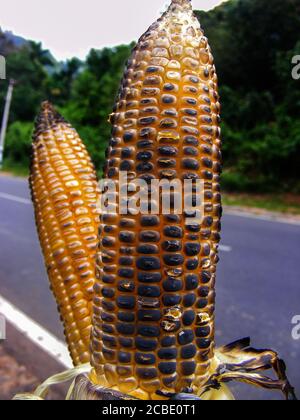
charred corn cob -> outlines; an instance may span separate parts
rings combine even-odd
[[[47,380],[30,399],[43,397],[50,384],[59,383],[78,375],[68,395],[69,399],[99,400],[104,399],[193,399],[192,391],[203,399],[233,399],[232,395],[224,383],[235,380],[270,389],[281,390],[288,399],[297,399],[287,378],[285,364],[274,351],[252,349],[248,338],[218,349],[214,346],[214,322],[215,282],[221,215],[221,200],[219,182],[221,167],[219,116],[220,108],[214,63],[207,41],[192,11],[190,0],[173,0],[167,12],[142,36],[129,61],[111,120],[113,127],[105,174],[118,188],[112,195],[121,199],[110,211],[102,210],[100,225],[100,241],[96,264],[97,279],[94,290],[91,344],[93,369],[88,375],[89,364]],[[40,236],[52,283],[66,327],[66,334],[75,365],[89,360],[88,349],[94,259],[97,228],[96,203],[98,194],[92,165],[75,132],[46,103],[37,124],[31,181]],[[123,214],[119,174],[127,170],[129,183],[136,177],[149,183],[153,179],[203,180],[204,218],[196,224],[188,221],[189,213],[136,214],[130,207],[127,215]],[[278,379],[263,376],[259,373],[272,367]],[[94,231],[81,231],[81,216],[86,229],[94,220]],[[78,254],[72,251],[80,241],[91,245],[78,247]],[[78,275],[78,271],[91,269],[90,275]],[[85,248],[91,251],[90,260],[87,251],[84,257],[79,250]],[[83,236],[69,240],[75,231]]]
[[[35,132],[33,138],[33,150],[30,183],[35,210],[36,223],[50,281],[64,325],[66,337],[74,364],[78,365],[90,361],[89,351],[93,290],[95,279],[95,256],[97,248],[97,240],[99,220],[97,207],[98,193],[96,174],[93,165],[85,147],[75,130],[47,102],[42,105],[42,110],[36,122]]]
[[[197,389],[207,381],[214,352],[214,325],[215,281],[221,213],[220,178],[220,107],[217,86],[217,78],[210,48],[188,0],[173,0],[167,12],[141,37],[129,61],[111,120],[113,127],[105,176],[118,182],[120,171],[127,171],[130,178],[142,178],[148,182],[154,179],[204,180],[205,203],[203,223],[196,225],[186,225],[186,215],[120,215],[120,206],[116,207],[115,214],[101,215],[101,240],[98,261],[98,280],[95,291],[92,343],[92,362],[95,369],[93,379],[104,386],[115,387],[120,391],[142,399],[157,399],[157,390],[176,393],[193,386]]]

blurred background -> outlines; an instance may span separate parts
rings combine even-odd
[[[278,349],[287,362],[294,385],[300,390],[300,342],[292,337],[292,318],[300,312],[299,251],[300,235],[300,80],[291,76],[296,64],[294,57],[300,54],[300,4],[298,0],[258,0],[200,1],[194,0],[193,4],[202,26],[213,50],[219,78],[222,112],[224,170],[222,180],[225,209],[218,289],[217,339],[220,345],[251,334],[254,347],[270,347]],[[33,122],[41,102],[48,98],[80,133],[90,151],[100,175],[110,131],[107,119],[111,112],[124,67],[134,43],[164,8],[163,0],[147,1],[114,1],[105,6],[92,0],[85,0],[86,10],[81,10],[82,5],[67,0],[51,2],[51,7],[34,0],[19,2],[15,0],[1,5],[0,38],[0,55],[6,58],[6,80],[0,80],[0,122],[2,117],[10,78],[15,81],[5,141],[4,160],[0,181],[0,295],[63,342],[62,332],[48,286],[34,226],[26,177],[28,170]],[[0,399],[8,398],[19,388],[30,387],[56,368],[49,361],[36,363],[29,356],[20,358],[16,347],[25,345],[12,328],[10,337],[0,347]],[[242,386],[234,386],[235,392],[244,399],[280,399],[279,395],[258,391]],[[38,364],[49,365],[45,373]]]

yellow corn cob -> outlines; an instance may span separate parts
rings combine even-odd
[[[95,255],[97,247],[97,241],[99,218],[97,209],[98,191],[96,175],[93,165],[85,147],[75,130],[54,110],[51,104],[45,102],[36,123],[36,127],[33,139],[33,152],[30,181],[37,225],[39,236],[52,289],[55,296],[65,329],[65,333],[71,355],[75,366],[90,361],[89,351],[93,289],[95,281]]]
[[[90,377],[94,383],[112,388],[141,399],[158,399],[157,390],[177,393],[192,386],[197,391],[209,379],[214,352],[214,326],[215,278],[221,214],[221,202],[219,181],[220,169],[220,107],[217,89],[217,78],[209,45],[192,10],[190,0],[173,0],[168,10],[140,39],[128,64],[111,121],[113,126],[105,176],[118,182],[120,170],[128,170],[131,178],[158,179],[200,179],[204,181],[205,211],[203,223],[197,226],[186,226],[185,216],[121,215],[118,204],[115,213],[101,216],[101,240],[98,261],[98,282],[95,289],[92,342],[92,362],[94,370]]]

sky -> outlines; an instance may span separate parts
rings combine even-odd
[[[112,46],[137,40],[153,22],[165,8],[169,1],[163,0],[54,0],[47,1],[35,0],[0,0],[0,27],[4,30],[12,31],[17,35],[23,36],[24,38],[42,42],[44,48],[49,49],[58,60],[63,60],[75,56],[84,59],[91,48],[101,48],[105,46]],[[208,10],[223,2],[223,0],[193,0],[194,9]]]

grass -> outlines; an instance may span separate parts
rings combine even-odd
[[[8,173],[18,177],[28,177],[29,171],[29,169],[25,167],[21,164],[13,163],[6,161],[5,160],[1,171],[3,173]]]
[[[300,196],[292,194],[265,194],[267,195],[259,194],[235,193],[223,193],[223,204],[229,206],[233,206],[255,208],[268,211],[286,213],[294,215],[300,215]]]

